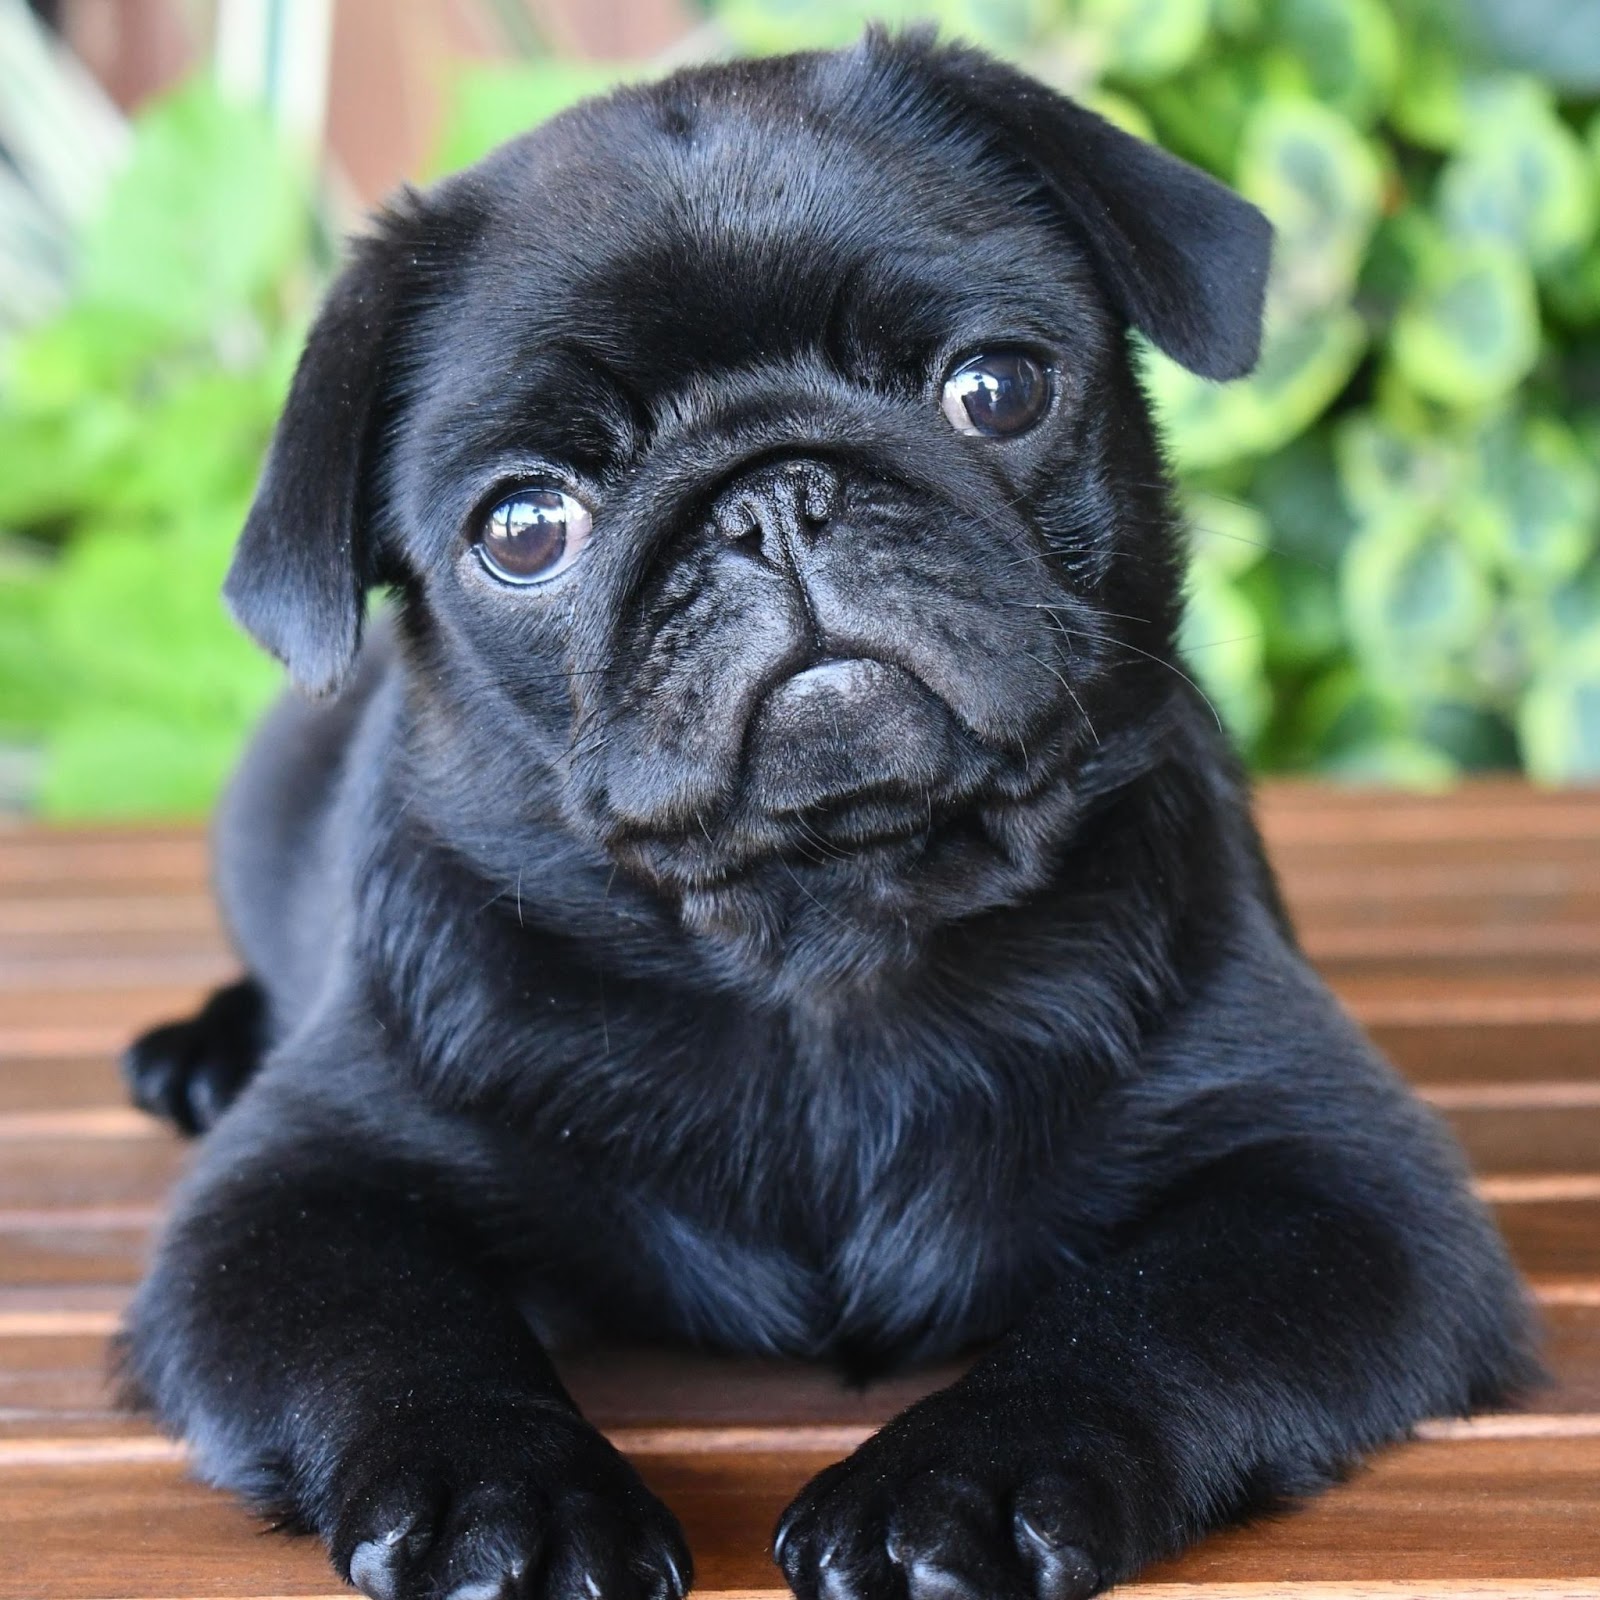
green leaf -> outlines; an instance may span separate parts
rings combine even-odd
[[[524,133],[589,95],[602,93],[649,72],[638,63],[537,60],[510,65],[476,65],[458,68],[449,82],[442,137],[429,165],[432,176],[439,176],[470,165],[507,140]]]
[[[1210,17],[1209,0],[1077,0],[1076,13],[1079,26],[1087,29],[1103,44],[1105,70],[1113,77],[1142,82],[1168,78],[1192,60],[1204,44]]]
[[[85,702],[50,735],[36,802],[44,815],[58,819],[200,816],[209,809],[238,757],[247,729],[239,723],[178,722],[166,716],[122,710],[103,710]]]
[[[1600,0],[1459,0],[1475,44],[1505,63],[1539,75],[1564,91],[1576,95],[1600,95]]]
[[[277,669],[235,628],[219,600],[221,581],[246,504],[244,497],[233,504],[210,507],[187,523],[163,530],[141,522],[95,529],[74,539],[61,563],[46,622],[49,648],[72,693],[84,703],[164,714],[183,720],[242,727],[261,709],[281,679]]]
[[[889,0],[883,5],[870,9],[857,0],[717,0],[714,14],[739,54],[762,55],[799,49],[838,48],[854,42],[868,19],[875,18],[889,24],[906,24],[925,14],[909,0]]]
[[[1578,574],[1595,550],[1600,524],[1600,467],[1567,426],[1551,417],[1536,417],[1520,425],[1507,419],[1485,430],[1477,448],[1486,493],[1462,523],[1488,563],[1515,587],[1547,593]]]
[[[936,20],[947,34],[976,42],[1001,54],[1016,55],[1047,33],[1057,20],[1057,6],[1050,0],[933,0],[933,4],[905,9],[919,18]],[[869,18],[882,17],[881,8],[856,8],[856,33]]]
[[[22,531],[57,522],[100,500],[135,454],[142,437],[136,410],[121,397],[88,392],[69,408],[31,415],[19,408],[0,408],[0,527]]]
[[[1355,526],[1341,488],[1338,469],[1327,430],[1320,429],[1292,441],[1260,464],[1251,483],[1251,497],[1270,521],[1272,547],[1286,559],[1331,572]]]
[[[1453,40],[1436,26],[1431,16],[1398,14],[1406,27],[1400,50],[1402,72],[1390,110],[1395,125],[1406,139],[1429,150],[1448,151],[1456,145],[1469,126],[1468,105],[1468,73]]]
[[[1210,698],[1235,740],[1246,746],[1259,734],[1271,710],[1271,694],[1264,672],[1264,632],[1260,618],[1238,589],[1220,574],[1201,564],[1192,573],[1179,640],[1180,651],[1191,672]]]
[[[1258,368],[1250,378],[1223,387],[1198,378],[1152,351],[1144,364],[1146,382],[1171,454],[1178,467],[1192,471],[1265,454],[1284,445],[1310,425],[1345,387],[1365,352],[1367,336],[1364,320],[1354,310],[1347,309],[1269,329]]]
[[[1245,572],[1265,555],[1270,545],[1271,529],[1262,513],[1244,501],[1191,489],[1183,498],[1185,520],[1190,530],[1190,547],[1192,559],[1222,577],[1232,579]]]
[[[1591,248],[1545,269],[1541,282],[1548,303],[1555,315],[1573,328],[1586,330],[1600,326],[1600,249]]]
[[[1417,719],[1419,733],[1428,746],[1443,752],[1462,769],[1469,771],[1513,767],[1519,765],[1519,754],[1514,731],[1504,716],[1483,706],[1449,699],[1424,704]]]
[[[1153,124],[1142,108],[1131,99],[1100,87],[1078,92],[1075,97],[1081,103],[1126,132],[1147,142],[1159,142]]]
[[[1414,699],[1452,692],[1460,682],[1470,651],[1485,633],[1494,603],[1488,582],[1447,519],[1417,521],[1408,507],[1366,523],[1352,540],[1341,565],[1341,592],[1347,628],[1368,671],[1388,689]]]
[[[1322,776],[1353,786],[1371,786],[1441,792],[1454,786],[1461,776],[1459,767],[1447,754],[1419,739],[1390,735],[1347,746],[1319,762],[1317,769]]]
[[[1334,426],[1333,447],[1340,488],[1352,515],[1363,521],[1394,518],[1402,514],[1417,522],[1443,511],[1475,483],[1474,467],[1457,442],[1442,435],[1409,427],[1379,412],[1365,411],[1350,415]]]
[[[310,218],[303,173],[262,117],[222,101],[201,79],[146,110],[136,124],[133,157],[111,186],[105,209],[83,239],[81,293],[87,302],[180,335],[211,339],[225,334],[265,298],[305,250]]]
[[[0,736],[35,735],[50,725],[67,703],[62,680],[48,647],[47,625],[50,589],[55,573],[55,562],[13,543],[0,541]]]
[[[1294,316],[1343,304],[1354,286],[1382,207],[1383,169],[1372,145],[1340,114],[1311,100],[1271,99],[1251,114],[1243,133],[1236,176],[1238,189],[1262,208],[1277,231],[1269,296],[1281,315]]]
[[[1531,274],[1523,261],[1506,246],[1485,242],[1439,255],[1423,288],[1399,311],[1390,343],[1397,368],[1417,392],[1442,405],[1472,408],[1502,398],[1527,376],[1538,358],[1540,335],[1538,307]]]
[[[1266,627],[1266,656],[1271,667],[1298,673],[1339,656],[1345,645],[1345,633],[1335,570],[1276,552],[1244,576],[1240,586]]]
[[[1466,137],[1440,176],[1438,196],[1439,212],[1447,230],[1459,240],[1499,240],[1529,257],[1538,268],[1576,257],[1595,232],[1599,186],[1582,142],[1557,115],[1547,93],[1532,83],[1510,82],[1479,102]]]
[[[1261,80],[1262,59],[1254,54],[1231,53],[1220,59],[1204,60],[1182,76],[1166,82],[1139,86],[1140,102],[1151,117],[1162,145],[1218,175],[1231,175],[1235,169],[1240,139],[1249,114],[1264,92]]]
[[[1593,782],[1600,779],[1600,626],[1596,627],[1580,646],[1568,652],[1561,662],[1538,676],[1523,698],[1518,711],[1518,732],[1527,769],[1538,780],[1549,783]]]
[[[1541,642],[1554,656],[1565,652],[1586,636],[1595,619],[1600,617],[1600,540],[1596,540],[1597,549],[1581,573],[1541,598],[1545,631]]]
[[[1301,61],[1314,94],[1359,127],[1370,127],[1384,111],[1393,96],[1399,73],[1399,35],[1391,14],[1382,0],[1277,0],[1271,16],[1276,35]]]

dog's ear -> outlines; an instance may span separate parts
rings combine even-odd
[[[367,589],[383,577],[365,522],[368,458],[385,380],[386,351],[398,314],[402,285],[395,242],[385,229],[355,242],[351,259],[330,290],[310,331],[222,591],[233,616],[261,645],[285,664],[295,685],[311,695],[331,694],[345,681],[359,648]]]
[[[1088,251],[1103,291],[1127,322],[1188,370],[1211,379],[1233,379],[1250,372],[1258,357],[1272,229],[1258,209],[1195,167],[1114,125],[1020,72],[970,48],[938,46],[928,33],[869,38],[867,49],[886,52],[918,74],[973,127],[1034,169]]]

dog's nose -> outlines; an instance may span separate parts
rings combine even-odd
[[[720,535],[775,567],[792,565],[789,552],[797,542],[812,537],[832,519],[841,488],[834,468],[813,459],[791,459],[763,466],[732,483],[714,502],[712,521]]]

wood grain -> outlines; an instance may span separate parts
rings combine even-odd
[[[1391,1451],[1346,1486],[1292,1517],[1216,1537],[1185,1558],[1146,1575],[1146,1584],[1489,1580],[1600,1581],[1600,1440],[1555,1439],[1417,1443]],[[12,1559],[0,1582],[0,1600],[98,1600],[107,1594],[107,1551],[117,1551],[114,1567],[121,1595],[197,1597],[328,1594],[332,1589],[320,1553],[307,1542],[263,1534],[224,1498],[185,1481],[175,1462],[159,1459],[0,1467]],[[724,1592],[775,1588],[766,1542],[780,1512],[805,1479],[835,1458],[831,1451],[694,1451],[638,1454],[639,1470],[685,1522],[702,1591]]]

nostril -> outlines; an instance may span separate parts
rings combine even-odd
[[[786,470],[794,479],[798,490],[797,499],[798,509],[805,520],[815,526],[820,526],[828,522],[835,513],[838,496],[838,480],[833,472],[820,464],[808,462],[790,463]]]
[[[737,551],[753,560],[769,566],[776,566],[775,553],[771,547],[771,517],[763,514],[763,508],[751,495],[737,495],[719,505],[713,516],[714,526],[723,539]]]
[[[713,521],[718,533],[733,543],[742,543],[753,537],[759,539],[761,531],[761,520],[755,507],[748,497],[740,495],[723,499],[716,506],[713,513]]]

